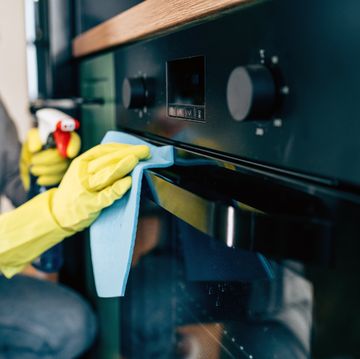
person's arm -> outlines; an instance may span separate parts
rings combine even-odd
[[[3,104],[0,100],[0,161],[1,189],[1,194],[5,195],[10,200],[14,206],[18,206],[25,202],[28,197],[20,179],[19,168],[20,142],[19,141],[17,131],[13,121],[12,121]]]
[[[118,144],[105,144],[97,146],[75,159],[70,166],[58,188],[52,189],[38,196],[11,212],[0,216],[0,270],[6,277],[10,277],[19,272],[28,264],[49,248],[68,236],[89,226],[97,217],[102,209],[110,205],[116,200],[122,197],[131,186],[131,177],[127,176],[141,159],[146,159],[149,155],[149,148],[145,146],[137,146]]]
[[[0,270],[6,277],[10,277],[19,272],[42,253],[66,237],[71,235],[75,232],[62,229],[55,219],[50,208],[52,199],[55,189],[53,189],[35,197],[16,209],[0,216]]]

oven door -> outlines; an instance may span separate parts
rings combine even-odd
[[[148,172],[144,181],[137,236],[131,270],[125,297],[121,299],[121,353],[124,358],[292,358],[327,357],[324,353],[335,353],[335,347],[342,348],[341,355],[350,350],[340,338],[326,349],[321,341],[334,335],[332,327],[334,314],[323,307],[321,295],[317,299],[329,325],[329,330],[314,322],[314,288],[326,293],[322,276],[331,275],[336,278],[331,268],[334,258],[334,239],[338,230],[335,219],[337,206],[324,189],[287,179],[286,183],[262,174],[248,173],[219,162],[176,151],[176,165],[169,169]],[[333,287],[329,293],[337,297]]]

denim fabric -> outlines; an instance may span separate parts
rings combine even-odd
[[[33,359],[37,358],[54,359],[67,359],[76,358],[90,346],[94,338],[96,330],[96,324],[95,317],[88,304],[78,295],[72,291],[62,286],[44,281],[22,276],[17,276],[9,280],[0,276],[0,359]]]

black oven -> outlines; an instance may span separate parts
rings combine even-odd
[[[121,299],[121,353],[124,358],[314,358],[339,359],[360,357],[358,338],[360,319],[359,309],[359,270],[357,257],[359,226],[360,143],[358,139],[359,121],[360,41],[360,3],[354,0],[338,1],[294,1],[278,0],[257,2],[217,19],[117,49],[115,55],[117,127],[159,145],[172,144],[175,148],[175,165],[168,169],[149,171],[143,184],[142,205],[134,256],[125,298]]]

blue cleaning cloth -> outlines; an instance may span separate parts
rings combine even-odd
[[[117,201],[111,206],[103,210],[100,215],[90,228],[90,236],[91,254],[96,288],[97,292],[100,297],[113,297],[124,296],[127,281],[131,264],[136,234],[142,179],[144,170],[151,168],[162,168],[171,166],[174,162],[173,146],[168,146],[158,147],[141,140],[136,137],[122,132],[110,131],[103,138],[102,143],[108,143],[113,142],[137,145],[146,145],[150,147],[151,153],[151,158],[145,161],[141,161],[134,169],[132,173],[132,186],[129,192],[124,197]]]

